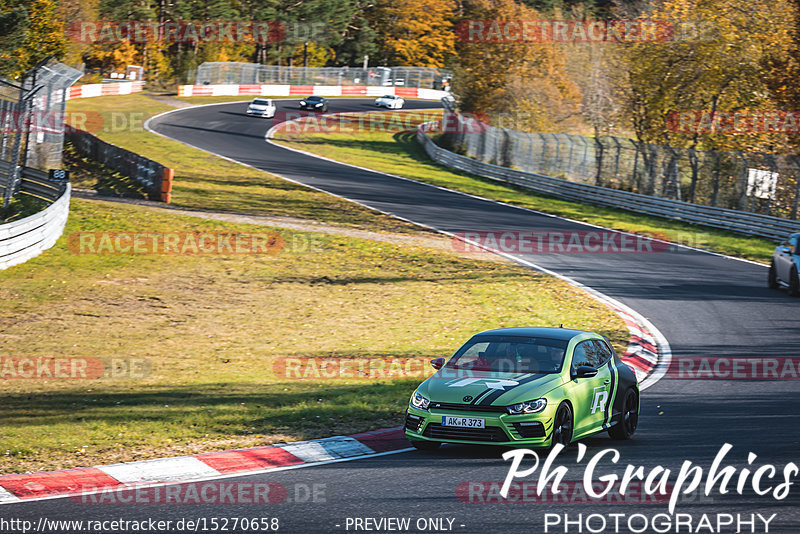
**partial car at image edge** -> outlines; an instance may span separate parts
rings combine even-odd
[[[404,427],[406,436],[417,449],[434,450],[443,443],[488,444],[516,447],[550,447],[558,443],[568,446],[571,442],[605,431],[615,440],[629,440],[637,429],[640,403],[639,385],[635,373],[617,355],[607,338],[592,332],[562,328],[536,327],[519,327],[490,330],[474,335],[448,359],[436,358],[431,363],[437,371],[414,390],[408,405]]]
[[[787,288],[790,296],[800,296],[800,233],[795,233],[790,235],[783,243],[775,248],[769,270],[768,275],[768,287],[772,289],[777,289],[781,287]]]

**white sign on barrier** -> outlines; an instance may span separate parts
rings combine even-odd
[[[754,169],[750,168],[748,171],[747,196],[765,199],[774,199],[775,197],[779,174],[759,169]]]

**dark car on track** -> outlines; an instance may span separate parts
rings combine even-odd
[[[299,108],[312,111],[328,112],[328,100],[322,97],[316,96],[310,96],[300,101]]]
[[[784,243],[775,248],[769,270],[768,279],[768,286],[773,289],[781,287],[787,287],[790,295],[795,296],[800,296],[800,233],[796,233],[789,236]]]

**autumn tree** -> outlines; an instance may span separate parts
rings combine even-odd
[[[791,110],[800,110],[800,85],[798,81],[800,77],[800,0],[790,0],[794,18],[792,22],[790,35],[791,45],[786,54],[775,54],[770,56],[765,63],[763,71],[765,82],[768,86],[771,94],[780,109]],[[791,152],[796,154],[800,152],[800,135],[787,135],[787,143],[791,148]]]
[[[57,0],[57,16],[63,23],[65,28],[69,28],[74,24],[80,23],[82,21],[93,21],[98,19],[98,14],[99,0]],[[79,38],[74,38],[67,39],[67,45],[66,52],[61,61],[69,65],[78,67],[83,61],[83,56],[91,47],[90,43],[81,42]]]
[[[632,44],[626,51],[628,77],[626,85],[627,103],[635,133],[640,141],[681,146],[724,149],[758,147],[764,140],[756,136],[723,136],[699,133],[689,136],[667,129],[669,115],[673,112],[689,110],[732,111],[775,108],[776,102],[764,69],[773,59],[786,56],[792,48],[792,25],[796,15],[794,7],[786,0],[665,0],[652,11],[652,18],[669,22],[676,31],[670,41]]]
[[[63,57],[66,50],[66,39],[62,23],[57,16],[54,0],[0,0],[0,14],[5,15],[0,23],[6,26],[1,30],[6,37],[3,48],[0,52],[0,60],[3,64],[3,74],[14,77],[21,75],[47,56]]]
[[[384,0],[377,8],[373,15],[383,37],[381,57],[384,63],[391,65],[423,66],[430,67],[444,67],[455,52],[454,13],[457,6],[453,0]]]
[[[578,112],[580,101],[580,91],[566,73],[566,58],[561,47],[551,44],[515,41],[502,42],[460,40],[456,47],[457,62],[454,71],[453,88],[459,99],[459,106],[463,111],[482,112],[495,117],[504,116],[506,126],[529,131],[557,131],[557,123]],[[542,19],[536,10],[510,0],[469,0],[464,2],[464,20],[523,20],[532,21]]]

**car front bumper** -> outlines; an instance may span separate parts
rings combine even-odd
[[[410,440],[474,444],[487,444],[517,447],[546,447],[551,445],[553,421],[555,408],[549,406],[539,413],[531,414],[510,415],[506,413],[493,413],[477,411],[448,410],[431,407],[427,410],[421,410],[409,405],[404,423],[405,437]],[[442,426],[442,416],[470,417],[484,419],[484,429]]]

